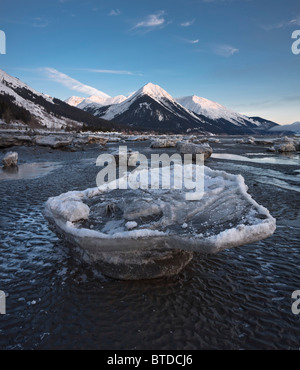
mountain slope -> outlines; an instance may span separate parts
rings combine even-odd
[[[300,122],[295,122],[295,123],[288,125],[282,125],[271,128],[270,131],[272,133],[281,133],[285,132],[290,133],[300,133]]]
[[[210,101],[210,100],[193,95],[194,96],[189,96],[180,98],[176,98],[178,102],[188,109],[199,115],[202,115],[214,120],[221,119],[225,119],[230,122],[237,125],[244,124],[244,120],[246,117],[241,115],[226,108],[220,104],[215,102]]]
[[[193,95],[193,96],[178,98],[177,101],[185,107],[200,116],[203,116],[208,118],[214,120],[219,127],[226,127],[227,133],[229,133],[228,130],[232,132],[236,131],[238,134],[238,131],[250,130],[251,131],[265,131],[272,127],[277,125],[276,123],[263,119],[259,117],[248,117],[239,113],[233,111],[229,109],[218,103],[209,100],[204,98]],[[235,129],[232,125],[236,126]]]
[[[137,129],[150,130],[161,132],[185,133],[186,132],[221,134],[249,134],[262,133],[277,124],[259,118],[253,119],[232,111],[217,103],[195,96],[186,97],[175,99],[158,85],[148,83],[121,103],[112,105],[102,106],[93,104],[89,104],[83,107],[83,109],[96,116],[109,120],[113,120]]]
[[[264,130],[268,130],[274,127],[276,127],[280,126],[280,125],[272,121],[264,119],[260,117],[249,117],[249,119],[260,124],[258,127],[258,129]]]
[[[73,96],[64,101],[70,105],[76,107],[84,100],[86,100],[82,97]]]
[[[151,83],[148,83],[121,103],[102,107],[96,107],[89,105],[83,109],[99,117],[109,120],[113,120],[137,129],[146,130],[151,130],[161,132],[174,132],[181,133],[191,129],[201,133],[207,133],[208,125],[200,120],[196,115],[185,108],[176,101],[173,97],[160,87]]]
[[[77,128],[83,127],[83,125],[95,128],[104,129],[109,129],[114,127],[113,123],[95,117],[84,111],[68,104],[60,100],[41,93],[33,89],[18,79],[9,75],[0,69],[0,101],[2,109],[0,118],[10,120],[9,111],[15,111],[18,107],[23,109],[27,116],[27,120],[22,120],[25,124],[34,123],[49,128],[59,129],[68,127]],[[15,118],[13,114],[11,118]]]

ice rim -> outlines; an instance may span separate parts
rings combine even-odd
[[[108,183],[99,187],[87,189],[83,191],[71,191],[58,196],[49,198],[45,205],[44,215],[49,222],[54,225],[57,231],[62,234],[67,241],[87,252],[92,262],[97,260],[96,253],[119,252],[131,252],[155,249],[179,250],[209,254],[214,254],[226,249],[254,243],[272,236],[276,229],[276,219],[272,217],[268,209],[258,204],[248,193],[248,189],[242,176],[230,174],[223,171],[213,170],[205,166],[204,171],[204,181],[216,180],[214,189],[208,193],[204,191],[206,195],[216,196],[216,200],[221,199],[222,187],[216,187],[221,180],[231,188],[233,197],[238,196],[247,203],[247,225],[242,222],[211,236],[206,236],[199,234],[184,233],[179,235],[173,232],[154,230],[144,228],[136,230],[127,230],[110,234],[95,230],[79,227],[78,221],[88,219],[90,210],[84,202],[97,196],[107,194],[115,189],[115,184]],[[200,213],[203,200],[190,202],[199,208]],[[125,180],[126,175],[117,180],[120,181]],[[190,165],[193,169],[197,165]],[[181,223],[185,226],[185,219]]]

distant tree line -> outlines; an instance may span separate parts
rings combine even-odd
[[[21,121],[26,124],[28,124],[31,120],[31,114],[29,111],[22,107],[18,106],[15,102],[16,98],[7,94],[3,94],[5,95],[0,95],[0,119],[1,119],[7,123],[9,123],[13,121]]]

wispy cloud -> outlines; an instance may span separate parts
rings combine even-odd
[[[192,19],[194,20],[184,22],[180,24],[180,26],[185,27],[189,27],[195,23],[195,19]]]
[[[264,29],[268,31],[275,29],[288,28],[286,27],[300,26],[300,14],[293,18],[287,21],[282,21],[277,23],[271,24],[267,24],[260,26]]]
[[[300,101],[300,95],[293,95],[291,96],[284,96],[276,99],[270,100],[263,100],[244,103],[236,104],[232,105],[233,110],[234,109],[239,109],[244,108],[242,109],[257,108],[270,108],[274,107],[285,106],[290,103],[291,104],[295,103]]]
[[[121,13],[122,12],[118,9],[112,9],[109,13],[108,15],[111,16],[119,16]]]
[[[225,57],[229,57],[234,55],[234,54],[239,52],[239,49],[236,48],[229,45],[218,45],[214,47],[213,50],[215,54]]]
[[[119,75],[132,75],[130,76],[138,75],[142,75],[139,73],[137,73],[125,70],[116,70],[100,69],[82,68],[79,69],[79,68],[75,70],[77,70],[94,73],[112,74]]]
[[[106,98],[110,97],[110,96],[99,90],[88,85],[86,85],[71,77],[53,68],[45,67],[47,68],[41,68],[40,71],[46,74],[46,75],[49,79],[58,83],[72,90],[80,92],[89,95],[93,95],[100,96]]]
[[[196,39],[194,40],[182,38],[182,41],[187,42],[185,43],[195,44],[199,43],[199,39]]]
[[[31,23],[32,28],[33,27],[40,28],[44,28],[48,26],[49,24],[48,20],[38,17],[36,19],[35,17]]]
[[[90,72],[97,73],[111,74],[124,75],[133,75],[133,73],[129,71],[121,70],[114,70],[98,69],[87,69],[85,70]]]
[[[0,22],[5,21],[6,23],[24,26],[34,27],[38,28],[42,28],[46,27],[51,23],[47,19],[39,17],[34,17],[36,18],[28,18],[21,21],[14,19],[2,19],[1,17]]]
[[[143,21],[139,22],[133,27],[134,29],[141,28],[155,28],[164,25],[166,21],[164,17],[163,17],[165,13],[164,11],[160,11],[155,14],[151,14],[146,17]]]

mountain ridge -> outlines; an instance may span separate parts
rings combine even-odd
[[[186,97],[174,98],[160,86],[152,83],[148,83],[121,102],[116,104],[103,105],[99,105],[92,103],[82,106],[83,109],[94,115],[107,120],[113,120],[137,129],[151,129],[159,131],[168,131],[181,132],[192,131],[205,134],[209,133],[218,134],[253,134],[257,131],[261,133],[278,124],[258,117],[254,119],[235,112],[225,107],[218,103],[194,95]]]
[[[26,119],[22,122],[28,125],[30,124],[39,125],[50,129],[83,129],[86,127],[103,129],[105,130],[112,129],[116,126],[113,122],[108,122],[100,118],[93,116],[77,107],[73,107],[66,103],[58,99],[39,92],[35,90],[28,85],[17,78],[11,76],[4,71],[0,69],[0,119],[4,119],[8,121],[19,116],[26,116]],[[18,107],[24,110],[16,116],[16,112]]]

